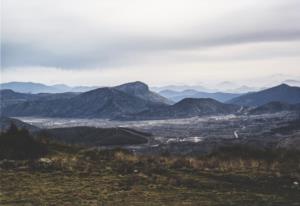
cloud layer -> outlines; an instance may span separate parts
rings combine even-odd
[[[170,73],[185,69],[189,74],[175,76],[173,80],[179,82],[198,81],[191,77],[206,73],[204,77],[212,79],[212,76],[226,74],[224,78],[239,77],[256,69],[263,75],[281,72],[292,75],[300,75],[300,71],[293,64],[300,65],[300,29],[298,25],[300,21],[300,2],[296,0],[272,0],[268,1],[248,0],[237,1],[233,0],[212,0],[208,1],[184,0],[160,0],[89,0],[85,1],[57,0],[29,0],[25,1],[11,0],[3,0],[1,15],[2,27],[1,36],[1,67],[6,81],[11,80],[13,72],[22,70],[28,72],[35,68],[39,68],[38,73],[49,71],[54,68],[60,71],[68,71],[72,73],[92,72],[99,77],[99,84],[102,80],[101,73],[109,74],[105,82],[117,82],[112,75],[128,71],[127,80],[136,77],[159,84],[167,82],[148,75],[152,72]],[[145,73],[144,77],[133,72]],[[75,84],[74,80],[64,80]],[[266,68],[272,67],[274,71]]]

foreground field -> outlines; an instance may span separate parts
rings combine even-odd
[[[136,156],[125,150],[120,149],[101,151],[91,151],[83,149],[59,145],[51,145],[49,149],[50,153],[46,156],[37,160],[1,161],[0,177],[1,181],[0,194],[0,205],[108,205],[208,205],[300,205],[300,189],[299,185],[300,175],[299,153],[279,151],[275,153],[268,151],[252,151],[245,148],[241,149],[233,148],[215,153],[208,156],[196,157],[148,156]]]

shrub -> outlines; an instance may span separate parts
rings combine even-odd
[[[36,140],[29,134],[28,130],[24,129],[19,129],[13,124],[11,124],[10,128],[5,132],[1,134],[0,135],[0,159],[25,160],[23,159],[34,159],[46,154],[47,153],[47,149],[46,145]]]

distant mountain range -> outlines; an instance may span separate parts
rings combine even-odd
[[[207,87],[208,86],[194,85],[173,85],[158,87],[151,87],[152,90],[159,93],[160,92],[167,90],[179,92],[182,92],[186,90],[195,90],[199,92],[212,93],[218,93],[216,92],[225,93],[235,93],[239,94],[256,91],[261,90],[261,88],[254,87],[250,87],[245,85],[240,86],[231,82],[221,82],[215,86]]]
[[[68,98],[62,94],[62,98],[50,98],[34,99],[36,95],[35,94],[33,100],[23,102],[16,104],[12,104],[5,107],[2,112],[6,116],[30,116],[65,117],[103,118],[112,118],[116,116],[121,116],[125,114],[137,113],[150,108],[159,106],[166,105],[169,100],[161,96],[150,91],[147,85],[141,82],[134,82],[114,87],[108,87],[100,88],[83,93],[71,96]],[[31,96],[27,98],[31,99]]]
[[[241,94],[245,93],[258,91],[263,89],[265,88],[261,88],[251,87],[243,85],[243,86],[232,88],[224,90],[227,93],[232,93]]]
[[[16,92],[12,91],[14,90],[4,89],[6,90],[0,90],[0,103],[1,107],[0,108],[7,107],[5,106],[11,105],[28,101],[33,100],[35,99],[35,95],[31,94],[27,94]]]
[[[159,94],[175,102],[177,102],[185,98],[211,98],[221,102],[225,102],[233,98],[240,96],[242,94],[226,93],[218,92],[212,93],[204,92],[200,92],[196,90],[188,90],[180,91],[166,90],[162,90],[164,91],[160,91]]]
[[[249,86],[245,84],[238,84],[234,82],[229,81],[225,81],[219,83],[215,85],[208,85],[204,83],[201,85],[178,85],[156,86],[149,88],[156,93],[160,92],[164,90],[171,90],[179,92],[186,90],[195,90],[199,92],[214,93],[218,92],[223,93],[229,93],[240,94],[250,92],[258,91],[270,87],[270,84],[255,87]],[[16,92],[25,93],[34,93],[32,94],[41,93],[55,93],[76,92],[86,92],[97,88],[104,87],[102,86],[73,86],[73,87],[63,84],[48,85],[40,83],[30,82],[9,82],[0,84],[0,89],[10,89]],[[278,84],[282,83],[287,84],[291,86],[300,86],[300,80],[294,79],[287,79],[283,81],[273,81]]]
[[[276,101],[285,103],[292,104],[300,103],[300,88],[298,87],[293,87],[286,84],[282,84],[277,86],[257,92],[248,93],[232,99],[228,101],[227,102],[227,103],[245,106],[260,106],[267,103]]]
[[[215,92],[215,90],[214,89],[210,89],[200,85],[166,85],[168,86],[155,87],[151,87],[151,91],[152,90],[156,92],[159,92],[165,90],[179,91],[190,90],[194,90],[206,92]]]
[[[8,89],[3,89],[5,90],[0,90],[0,100],[1,98],[0,108],[15,104],[16,104],[29,101],[38,101],[36,100],[43,101],[48,100],[63,99],[70,98],[75,96],[79,94],[79,93],[72,92],[58,93],[41,93],[37,94],[25,93],[16,92],[12,90]]]
[[[253,114],[274,112],[287,110],[288,111],[299,111],[299,106],[291,104],[296,104],[300,103],[300,87],[292,87],[284,84],[257,92],[248,93],[243,95],[226,93],[209,93],[199,92],[195,90],[187,90],[180,92],[165,90],[158,94],[149,90],[148,86],[141,82],[133,82],[113,87],[105,87],[96,89],[82,93],[72,93],[74,92],[51,94],[47,93],[37,94],[27,94],[11,91],[13,90],[0,90],[1,106],[1,116],[29,116],[52,117],[77,118],[101,118],[121,120],[166,119],[225,114],[237,114],[248,111]],[[172,104],[172,100],[180,102]],[[185,96],[191,96],[194,98],[185,98]],[[169,97],[170,100],[162,95]],[[224,103],[219,101],[227,101]]]
[[[54,85],[51,86],[39,83],[27,82],[11,82],[7,83],[4,83],[0,84],[0,89],[2,90],[7,89],[22,93],[30,93],[34,94],[41,93],[54,93],[73,92],[85,92],[94,89],[98,88],[94,86],[90,87],[86,86],[82,86],[72,87],[62,84],[58,84]]]

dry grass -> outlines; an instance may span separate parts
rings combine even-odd
[[[32,161],[1,162],[0,178],[1,182],[0,193],[0,205],[96,205],[204,205],[300,205],[300,188],[293,183],[300,180],[299,173],[299,160],[281,158],[268,159],[237,156],[222,156],[218,154],[202,157],[192,157],[136,156],[127,151],[119,149],[112,151],[87,151],[66,147],[54,147],[57,149],[43,159]]]

